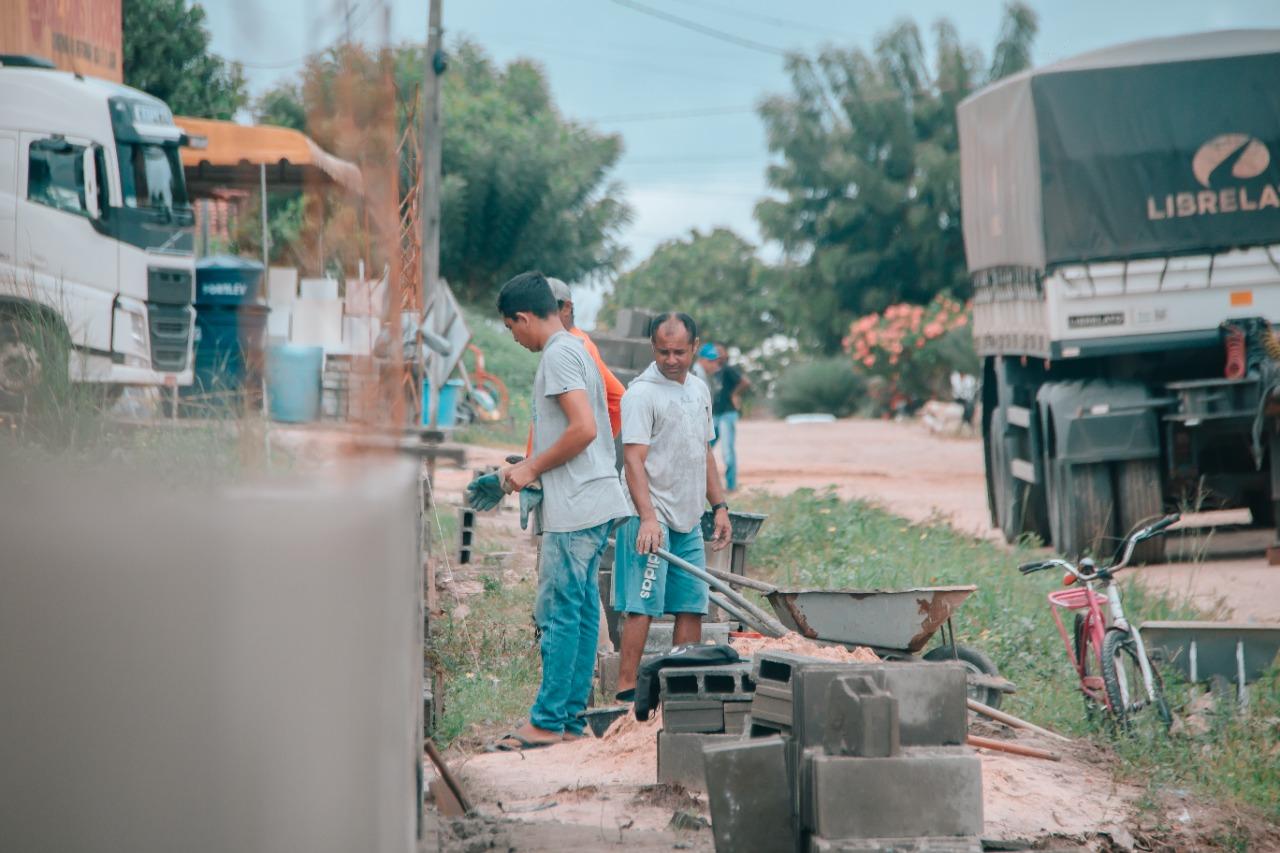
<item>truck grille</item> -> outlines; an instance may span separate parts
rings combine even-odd
[[[148,311],[150,330],[151,354],[153,369],[166,372],[179,372],[187,368],[188,356],[188,346],[192,325],[192,310],[186,306],[178,307],[148,303]]]
[[[189,305],[193,298],[192,274],[189,270],[148,267],[148,302],[172,305]]]

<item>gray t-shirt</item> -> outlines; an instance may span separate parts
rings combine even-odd
[[[580,340],[566,332],[556,332],[545,344],[535,376],[533,398],[533,450],[535,455],[543,453],[561,437],[567,428],[568,421],[557,398],[568,391],[584,390],[591,404],[596,426],[596,436],[586,449],[565,463],[542,474],[543,500],[541,508],[543,530],[547,532],[571,532],[586,529],[627,515],[627,506],[615,466],[615,455],[603,384],[600,374]]]
[[[690,372],[682,385],[668,379],[652,364],[630,384],[621,401],[622,443],[649,445],[644,469],[648,477],[650,498],[660,521],[678,532],[687,533],[699,525],[705,502],[707,447],[714,434],[711,397],[707,384]],[[628,488],[626,498],[633,515],[636,511]]]

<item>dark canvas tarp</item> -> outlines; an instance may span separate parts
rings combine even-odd
[[[1020,74],[978,92],[959,105],[964,234],[970,272],[1010,266],[1044,270],[1063,263],[1193,253],[1280,242],[1280,29],[1207,33],[1121,45]]]

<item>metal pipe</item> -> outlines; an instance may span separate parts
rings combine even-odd
[[[777,587],[761,581],[748,578],[744,576],[708,567],[706,571],[710,574],[732,585],[752,589],[767,595],[777,591]]]
[[[712,591],[708,596],[710,601],[718,607],[724,610],[728,615],[742,623],[749,626],[754,630],[759,630],[759,625],[755,619],[734,605],[726,598],[718,592]]]
[[[729,601],[748,612],[761,623],[761,632],[774,637],[781,637],[787,633],[785,626],[739,594],[726,583],[664,549],[658,547],[654,552],[669,563],[699,578],[722,593]]]

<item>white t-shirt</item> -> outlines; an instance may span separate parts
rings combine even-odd
[[[682,385],[668,379],[652,364],[630,384],[621,401],[621,443],[649,446],[644,468],[649,480],[650,498],[660,521],[673,530],[686,534],[699,525],[705,503],[707,450],[714,433],[710,392],[705,382],[690,373]],[[628,488],[626,498],[633,515],[637,513]]]

